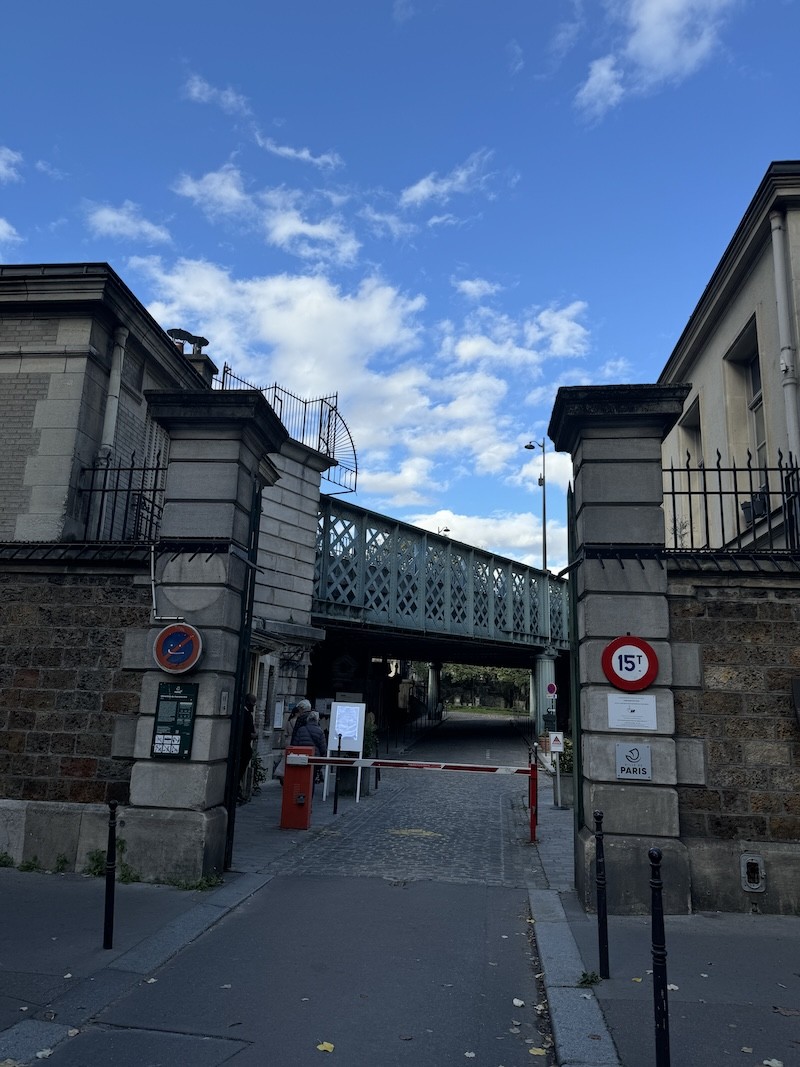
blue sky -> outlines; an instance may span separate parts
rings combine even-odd
[[[798,158],[800,10],[795,0],[392,0],[307,0],[262,4],[138,0],[135,6],[76,0],[72,4],[13,5],[4,12],[0,154],[0,262],[11,263],[108,261],[165,329],[179,327],[209,338],[211,358],[258,385],[277,383],[304,397],[337,394],[360,460],[355,503],[530,563],[541,564],[541,456],[522,447],[544,436],[559,385],[655,381],[771,160]],[[547,444],[548,563],[556,569],[566,563],[565,494],[572,465]]]

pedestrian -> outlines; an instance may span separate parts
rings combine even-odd
[[[249,693],[244,697],[244,702],[241,727],[240,742],[239,766],[240,774],[238,796],[238,802],[243,803],[245,799],[244,790],[246,773],[252,759],[253,751],[253,743],[257,737],[254,718],[254,712],[256,704],[256,694]]]
[[[297,722],[299,705],[295,705],[291,709],[286,721],[283,731],[283,752],[279,761],[274,770],[274,776],[282,785],[285,774],[286,760],[286,750],[292,742],[292,735]],[[303,703],[307,703],[310,709],[310,703],[304,701]]]
[[[292,737],[291,745],[301,745],[314,747],[316,755],[324,758],[327,753],[325,736],[319,725],[319,717],[317,712],[312,710],[310,702],[304,699],[297,704],[298,718]],[[321,767],[315,771],[314,780],[319,782],[322,778]]]

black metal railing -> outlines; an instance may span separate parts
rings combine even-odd
[[[81,499],[85,501],[83,539],[88,542],[152,542],[157,540],[164,506],[164,491],[167,468],[160,463],[160,453],[156,456],[154,465],[148,466],[136,465],[136,452],[132,452],[130,463],[97,461],[93,466],[82,469]]]
[[[345,492],[355,492],[357,480],[357,458],[350,431],[338,411],[338,394],[310,399],[304,399],[277,385],[256,386],[234,374],[229,365],[225,363],[221,378],[215,380],[215,387],[221,389],[253,389],[262,392],[293,440],[303,443],[335,461],[335,465],[325,471],[322,477]]]
[[[666,529],[666,549],[681,551],[779,551],[796,552],[800,546],[800,468],[791,453],[787,461],[779,451],[777,465],[771,467],[755,464],[748,450],[746,466],[723,465],[721,454],[717,451],[715,465],[693,464],[689,452],[683,467],[672,464],[663,470],[663,501]]]

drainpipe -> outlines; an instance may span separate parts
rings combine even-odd
[[[129,332],[126,327],[119,327],[114,330],[112,358],[101,443],[98,452],[98,460],[105,463],[109,461],[113,450],[117,421],[121,386],[122,368],[124,360],[125,348]]]
[[[792,343],[790,311],[790,294],[786,268],[785,224],[783,212],[773,211],[770,215],[776,294],[780,351],[780,366],[784,396],[789,450],[796,460],[800,455],[800,422],[798,418],[798,383],[795,348]]]

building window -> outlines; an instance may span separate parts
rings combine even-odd
[[[748,362],[749,407],[751,415],[751,429],[755,464],[760,470],[766,466],[767,457],[766,434],[759,358],[757,353]]]

